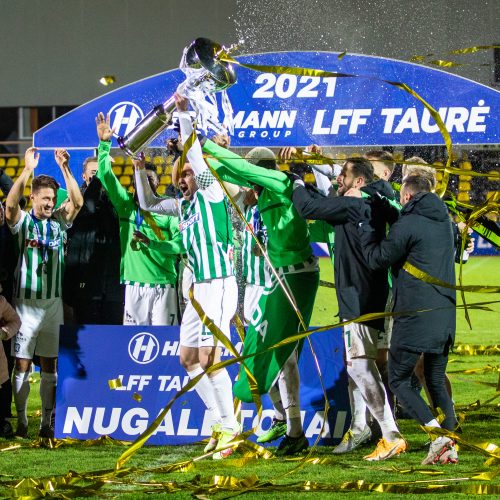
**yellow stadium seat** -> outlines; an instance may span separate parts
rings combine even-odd
[[[468,161],[462,161],[459,166],[459,168],[466,170],[472,170],[472,164]]]
[[[119,177],[120,184],[125,187],[129,187],[131,184],[131,177],[127,175],[123,175]]]
[[[6,167],[4,171],[6,175],[7,175],[12,178],[16,177],[17,171],[18,170],[13,167]]]
[[[340,161],[342,160],[346,160],[348,156],[347,155],[346,153],[340,152],[336,154],[335,155],[335,159]]]
[[[159,185],[157,190],[157,194],[159,195],[163,195],[165,194],[166,186],[164,185]]]
[[[125,158],[122,156],[118,156],[114,157],[114,165],[121,166],[123,166],[125,163]]]
[[[132,166],[132,158],[128,156],[127,156],[125,161],[125,165],[130,166],[128,165]]]
[[[487,177],[488,180],[491,181],[498,181],[499,178],[498,175],[500,172],[498,169],[495,169],[491,170],[491,173],[494,173],[495,175],[491,177]]]
[[[25,163],[25,158],[23,157],[22,156],[19,160],[19,167],[23,167],[24,169]]]
[[[172,180],[172,179],[171,175],[162,175],[160,178],[160,185],[164,185],[165,186],[171,184]]]
[[[289,165],[285,163],[286,164],[279,164],[279,170],[282,171],[289,171]]]
[[[126,165],[123,170],[123,175],[132,176],[134,175],[134,170],[132,166]]]
[[[315,183],[315,178],[314,174],[310,173],[307,173],[304,177],[304,181],[307,183]]]
[[[160,156],[155,156],[152,163],[157,166],[160,166],[164,164],[165,162],[164,158],[163,157],[159,155]]]
[[[464,175],[460,175],[460,180],[463,182],[470,182],[472,180],[472,176]]]
[[[7,159],[6,166],[9,167],[15,167],[19,166],[19,159],[16,157],[10,157]]]
[[[123,169],[121,165],[113,164],[112,168],[113,172],[116,176],[118,176],[122,175]]]
[[[471,189],[471,184],[470,182],[460,181],[458,187],[459,191],[470,191]]]
[[[0,158],[0,168],[1,168],[5,167],[6,163],[6,162],[5,158],[1,157]]]
[[[31,192],[31,188],[28,186],[26,186],[23,193],[25,197],[29,197],[29,196]]]
[[[457,200],[461,202],[469,202],[470,200],[469,193],[467,192],[459,192],[457,196]]]
[[[172,169],[173,169],[172,165],[166,165],[164,169],[164,174],[172,174]]]

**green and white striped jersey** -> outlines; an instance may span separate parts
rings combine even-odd
[[[17,247],[19,252],[18,261],[15,272],[15,280],[14,297],[20,299],[51,299],[62,296],[62,290],[61,285],[64,260],[64,242],[65,232],[69,227],[60,216],[59,212],[55,211],[50,219],[43,220],[36,218],[32,212],[21,211],[21,217],[15,225],[10,227],[10,231],[14,234],[17,240]]]
[[[181,200],[180,205],[180,223],[179,228],[183,238],[184,247],[187,249],[189,265],[193,271],[195,282],[204,281],[233,275],[233,255],[232,232],[228,203],[220,186],[207,168],[203,173],[196,178],[199,189],[196,192],[191,200]]]
[[[271,273],[264,257],[255,255],[253,249],[257,245],[251,233],[245,225],[243,233],[242,255],[243,269],[243,273],[246,283],[255,285],[264,286],[270,282],[271,278]],[[246,207],[244,213],[245,218],[254,233],[265,228],[262,223],[258,214],[257,204],[250,207]],[[259,229],[256,221],[257,217],[261,226]]]

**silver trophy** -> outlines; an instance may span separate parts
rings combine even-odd
[[[185,49],[183,61],[186,68],[192,70],[187,78],[179,87],[179,92],[189,94],[190,90],[199,89],[206,94],[218,92],[228,88],[237,82],[235,70],[229,62],[221,60],[221,56],[227,53],[226,49],[218,44],[206,38],[198,38]],[[172,95],[167,101],[154,107],[132,131],[123,137],[118,137],[117,141],[120,147],[127,155],[137,158],[140,152],[144,149],[164,130],[170,125],[175,107],[175,99]]]

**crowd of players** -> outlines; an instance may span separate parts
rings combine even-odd
[[[399,430],[394,414],[393,395],[410,416],[422,425],[454,431],[457,422],[445,373],[448,356],[455,334],[455,291],[416,278],[407,268],[408,263],[426,275],[454,285],[460,233],[435,191],[436,171],[417,156],[403,164],[403,181],[398,195],[389,181],[396,165],[389,152],[374,150],[361,157],[347,159],[343,165],[302,163],[305,155],[322,156],[317,145],[306,149],[284,148],[277,153],[280,160],[290,162],[290,172],[279,171],[274,153],[265,147],[254,148],[243,158],[230,151],[228,137],[218,135],[211,140],[194,134],[188,99],[175,94],[181,136],[168,144],[179,155],[173,166],[173,196],[157,196],[159,180],[154,167],[142,158],[134,160],[134,193],[125,190],[112,170],[110,118],[100,113],[96,119],[99,153],[83,162],[83,186],[79,187],[69,168],[69,154],[58,148],[54,156],[65,180],[67,198],[57,206],[58,183],[51,176],[36,175],[31,184],[31,210],[23,210],[23,193],[40,159],[35,147],[26,150],[24,170],[14,183],[1,174],[5,203],[1,216],[2,281],[5,297],[0,297],[1,336],[13,361],[10,372],[6,355],[0,351],[0,435],[28,437],[27,402],[30,388],[29,377],[33,359],[38,359],[41,368],[40,393],[42,406],[39,436],[52,437],[60,324],[180,325],[180,361],[191,378],[199,377],[195,389],[213,418],[213,433],[204,451],[221,460],[234,453],[232,442],[241,431],[233,406],[233,395],[251,403],[256,393],[269,394],[276,412],[271,426],[258,442],[270,442],[282,438],[275,453],[294,456],[309,447],[301,423],[298,360],[303,343],[294,341],[272,351],[267,348],[308,327],[319,282],[319,269],[310,242],[326,242],[333,260],[339,319],[348,322],[344,327],[345,355],[352,418],[350,428],[333,453],[348,453],[379,438],[374,450],[363,458],[370,461],[385,460],[404,452],[408,445]],[[234,386],[225,368],[205,371],[220,361],[222,335],[230,339],[230,325],[239,305],[233,253],[235,240],[239,242],[244,298],[244,321],[247,328],[242,355],[249,355]],[[446,436],[433,436],[424,464],[457,463],[458,457],[454,441]],[[12,392],[18,421],[15,433],[9,422]],[[389,319],[359,317],[388,310],[395,314]],[[315,175],[315,186],[307,185],[302,178],[309,168]],[[182,164],[180,152],[187,141],[187,160]],[[435,415],[438,408],[445,416],[439,423]],[[424,385],[429,404],[419,394]]]

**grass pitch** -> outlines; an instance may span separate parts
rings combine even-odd
[[[241,492],[244,485],[246,499],[264,495],[268,498],[301,498],[313,494],[315,498],[349,497],[357,498],[375,494],[364,489],[389,493],[393,499],[412,492],[415,499],[464,497],[479,492],[500,495],[500,458],[490,465],[485,465],[486,455],[462,446],[460,450],[460,463],[454,466],[422,467],[420,462],[427,452],[427,437],[414,421],[399,420],[401,430],[410,444],[409,452],[398,458],[378,463],[367,463],[361,459],[375,444],[347,455],[333,457],[330,447],[317,447],[310,456],[317,461],[302,462],[272,458],[268,460],[247,458],[238,452],[233,459],[216,462],[210,459],[199,460],[176,472],[168,472],[169,464],[188,461],[202,454],[202,445],[142,448],[125,466],[130,468],[121,476],[99,476],[95,471],[108,472],[114,468],[117,459],[125,449],[123,445],[111,444],[88,446],[88,442],[52,449],[40,448],[38,442],[18,441],[12,444],[22,447],[8,451],[9,441],[0,443],[0,494],[2,498],[12,498],[20,493],[29,498],[41,498],[42,494],[58,498],[79,497],[106,498],[110,497],[130,499],[174,496],[178,498],[227,498]],[[484,402],[499,394],[499,355],[463,355],[451,354],[448,370],[453,387],[453,396],[459,412],[468,405],[479,400],[482,405],[465,412],[462,438],[469,443],[500,443],[500,398],[484,406]],[[490,345],[499,343],[500,304],[493,304],[490,311],[471,310],[472,331],[465,323],[463,310],[457,310],[457,343]],[[463,268],[464,284],[498,285],[500,276],[500,257],[475,257]],[[335,324],[336,303],[334,290],[322,287],[319,291],[312,325]],[[39,408],[38,387],[34,382],[30,398],[30,434],[35,436],[39,420],[33,416]],[[497,294],[466,294],[467,303],[500,300]],[[322,259],[322,280],[334,281],[330,261]],[[14,490],[13,486],[24,478],[33,478],[23,482],[23,489]],[[86,481],[75,482],[79,474],[85,475]],[[462,373],[472,369],[485,369],[478,373]],[[227,489],[209,488],[216,482]],[[78,473],[69,476],[69,470]]]

